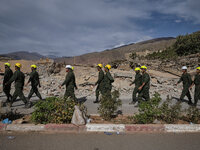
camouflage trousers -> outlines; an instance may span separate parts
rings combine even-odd
[[[19,96],[22,101],[26,104],[28,102],[23,93],[23,88],[18,87],[20,88],[16,87],[11,101],[12,102],[16,101],[17,97]]]
[[[195,86],[194,100],[194,102],[196,105],[199,99],[200,101],[200,84],[199,86]]]
[[[150,88],[144,88],[139,92],[138,99],[140,101],[142,101],[143,97],[145,100],[146,101],[150,100],[149,89]]]
[[[39,92],[37,87],[33,87],[33,85],[28,96],[28,99],[30,99],[34,93],[35,93],[37,97],[41,100],[42,100],[41,94]]]

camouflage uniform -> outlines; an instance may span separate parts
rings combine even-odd
[[[135,86],[135,87],[133,91],[132,97],[132,101],[135,102],[137,101],[136,97],[137,93],[139,93],[138,87],[139,88],[142,84],[142,76],[138,71],[135,76],[135,80],[131,83],[136,85]]]
[[[3,84],[3,90],[7,97],[7,101],[10,102],[12,98],[11,94],[10,93],[11,88],[11,84],[5,85],[11,78],[13,74],[13,71],[9,68],[8,67],[5,69],[5,73],[1,73],[0,75],[4,75]]]
[[[102,89],[103,95],[107,95],[111,97],[112,84],[114,81],[114,80],[109,71],[105,73],[107,74],[104,75],[103,84],[102,86],[104,87]]]
[[[145,83],[145,84],[139,93],[138,97],[139,101],[141,101],[143,97],[146,101],[150,100],[149,92],[150,88],[150,78],[149,74],[145,73],[142,75],[142,84]]]
[[[180,100],[183,100],[185,96],[187,96],[189,100],[189,103],[192,103],[191,99],[191,95],[189,89],[190,85],[191,87],[192,81],[190,74],[186,73],[183,73],[178,82],[178,83],[183,82],[183,88],[182,93],[180,97]]]
[[[195,87],[194,101],[194,105],[197,105],[197,103],[200,98],[200,75],[198,74],[196,74],[195,77],[194,81]]]
[[[66,90],[64,95],[66,98],[70,97],[74,99],[75,100],[76,100],[74,92],[75,84],[76,86],[75,80],[75,76],[72,70],[70,70],[67,74],[65,80],[62,84],[63,85],[61,86],[66,85]]]
[[[102,95],[103,82],[104,76],[104,72],[101,70],[100,69],[97,82],[94,84],[97,85],[96,92],[96,101],[100,100],[99,99],[99,93],[101,92]]]
[[[28,96],[28,99],[30,99],[34,93],[35,93],[40,100],[42,100],[41,94],[39,93],[38,88],[38,84],[40,87],[39,75],[37,71],[35,70],[34,70],[30,73],[30,77],[28,82],[31,82],[31,87],[32,87]]]
[[[17,99],[18,95],[22,101],[26,104],[28,103],[28,102],[25,97],[23,93],[23,90],[25,78],[24,73],[19,70],[18,70],[16,71],[15,71],[13,75],[9,81],[7,82],[8,86],[10,84],[14,81],[15,81],[15,91],[12,98],[11,103],[12,103]]]

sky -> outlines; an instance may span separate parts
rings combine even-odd
[[[175,37],[200,30],[200,0],[0,0],[0,54],[18,51],[23,51],[36,52],[44,55],[67,56],[75,56],[87,53],[109,49],[127,44],[134,43],[160,37]]]

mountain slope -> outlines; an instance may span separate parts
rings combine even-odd
[[[121,60],[126,59],[127,56],[126,55],[133,52],[140,52],[149,51],[150,53],[156,51],[160,50],[164,50],[165,48],[170,46],[175,42],[175,38],[169,37],[165,37],[167,38],[159,38],[141,42],[134,44],[125,45],[120,47],[99,52],[90,53],[82,55],[69,58],[59,58],[55,60],[58,62],[64,62],[67,64],[92,64],[103,63],[103,64],[116,60]]]
[[[6,57],[16,60],[22,60],[20,59],[29,60],[38,60],[42,58],[46,58],[45,57],[37,53],[32,52],[18,51],[20,52],[16,52],[5,54],[1,54],[0,56],[5,57]]]

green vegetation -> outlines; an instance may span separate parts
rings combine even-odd
[[[200,119],[200,110],[198,108],[194,107],[190,107],[186,110],[187,114],[185,118],[186,121],[194,123],[198,123]]]
[[[159,104],[161,101],[160,95],[157,93],[155,93],[153,97],[148,101],[146,101],[140,102],[139,107],[139,113],[134,116],[133,118],[135,123],[140,124],[144,124],[153,123],[154,120],[158,118],[159,118],[159,117],[161,113],[159,108]]]
[[[63,98],[53,97],[49,97],[44,101],[42,100],[36,103],[35,107],[35,111],[33,113],[31,117],[31,120],[36,123],[46,124],[49,123],[60,123],[58,124],[65,123],[70,123],[73,115],[75,103],[72,99],[68,98],[69,99]]]
[[[172,99],[167,98],[167,99],[160,107],[160,109],[159,107],[161,113],[158,119],[164,121],[166,123],[170,123],[168,124],[174,123],[180,119],[181,117],[181,106],[180,102],[177,102],[174,106],[172,103]]]
[[[197,108],[192,106],[187,109],[183,111],[181,110],[181,106],[180,102],[178,102],[174,104],[172,103],[172,99],[167,98],[167,100],[161,104],[160,105],[161,100],[160,95],[157,93],[155,93],[151,100],[147,102],[141,102],[139,105],[139,113],[135,115],[131,118],[135,124],[147,124],[152,123],[155,121],[153,120],[158,120],[162,122],[163,123],[167,123],[171,124],[172,123],[176,123],[180,120],[187,122],[198,123],[199,123],[200,117],[200,110]]]
[[[155,52],[146,56],[147,59],[175,59],[179,56],[184,56],[192,54],[200,53],[200,30],[199,32],[191,33],[193,34],[188,34],[183,36],[179,36],[176,38],[176,42],[170,47],[169,47],[163,51],[161,51]]]
[[[106,120],[111,120],[114,116],[114,114],[118,108],[119,107],[122,105],[121,100],[119,98],[119,92],[115,90],[114,92],[113,90],[111,97],[110,97],[106,95],[102,96],[100,100],[100,104],[98,108],[98,112],[99,112],[101,117]]]

